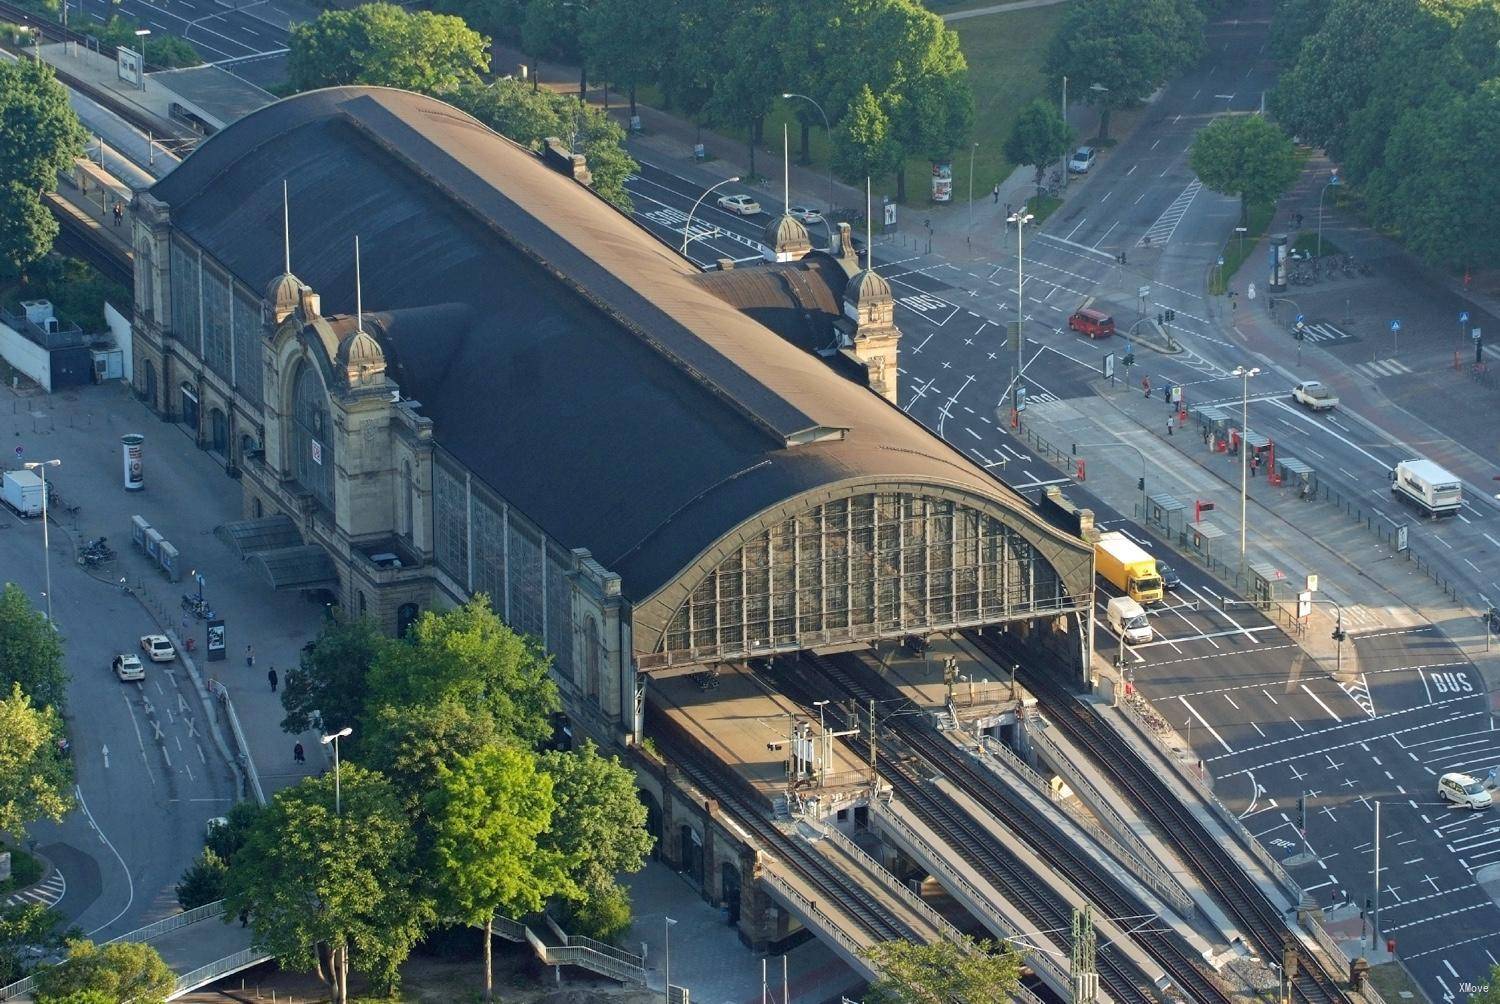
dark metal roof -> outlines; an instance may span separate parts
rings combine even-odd
[[[834,342],[833,322],[841,313],[840,297],[849,278],[836,260],[820,252],[814,252],[799,261],[708,271],[692,276],[693,282],[809,352],[829,348]]]
[[[621,575],[626,596],[639,600],[657,592],[729,531],[806,492],[869,478],[953,486],[1023,512],[1026,504],[898,410],[702,287],[692,266],[625,217],[529,152],[438,100],[386,88],[338,88],[302,94],[257,111],[211,138],[152,190],[170,206],[173,224],[255,290],[281,273],[281,181],[290,182],[293,272],[319,292],[330,314],[353,307],[352,238],[362,236],[364,303],[389,314],[379,329],[392,376],[434,421],[438,443],[561,542],[591,549],[598,561]]]
[[[258,569],[274,590],[336,588],[339,583],[336,567],[327,552],[320,545],[312,544],[259,551],[249,556],[247,561]]]
[[[243,560],[260,551],[300,545],[302,541],[300,534],[291,518],[281,513],[256,519],[229,522],[218,526],[214,531],[215,536],[233,550]]]

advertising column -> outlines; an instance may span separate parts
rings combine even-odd
[[[938,203],[946,203],[951,201],[952,195],[952,161],[933,161],[932,166],[932,201]]]
[[[143,471],[143,434],[128,434],[121,437],[122,449],[122,471],[124,488],[128,491],[138,491],[144,488]]]
[[[1288,239],[1285,233],[1271,236],[1270,242],[1269,279],[1268,288],[1271,293],[1284,293],[1287,288],[1287,245]]]

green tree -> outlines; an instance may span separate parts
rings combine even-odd
[[[224,822],[212,828],[206,835],[205,846],[227,864],[244,844],[263,811],[263,807],[253,801],[240,801],[231,807]]]
[[[285,714],[280,727],[295,736],[312,729],[328,733],[358,724],[365,711],[365,683],[371,666],[389,642],[367,618],[329,621],[311,648],[303,652],[298,666],[287,671],[281,693],[281,701]]]
[[[557,58],[577,64],[581,70],[577,102],[584,103],[587,87],[588,62],[581,47],[580,20],[585,4],[569,0],[528,0],[521,22],[520,39],[522,50],[539,62],[541,58]]]
[[[458,757],[473,755],[486,746],[511,739],[489,715],[451,698],[433,704],[387,705],[376,710],[365,726],[365,735],[359,746],[361,764],[382,773],[393,787],[404,811],[416,822],[423,822],[425,800],[432,790],[439,768],[453,764]]]
[[[175,888],[176,900],[184,911],[222,899],[226,888],[228,867],[224,860],[210,848],[205,847],[193,864],[185,871]]]
[[[43,614],[35,610],[24,592],[17,584],[7,582],[0,592],[0,692],[8,692],[15,683],[39,706],[63,710],[65,705],[66,674],[62,662],[63,651],[60,639]],[[0,62],[0,71],[12,64]]]
[[[892,125],[891,136],[904,152],[896,173],[897,200],[906,200],[905,156],[922,156],[931,161],[943,160],[967,143],[972,127],[974,111],[966,61],[961,51],[956,33],[946,27],[939,16],[910,0],[894,0],[903,23],[894,57],[900,70],[887,99]]]
[[[1014,163],[1033,165],[1038,196],[1040,196],[1043,179],[1047,168],[1061,157],[1074,140],[1074,134],[1063,118],[1060,111],[1052,102],[1039,98],[1023,109],[1013,124],[1004,146],[1005,156]]]
[[[1100,110],[1099,139],[1107,139],[1111,111],[1131,107],[1199,58],[1204,50],[1202,12],[1188,0],[1081,0],[1071,5],[1049,47],[1044,67],[1055,90],[1060,88],[1062,76],[1068,76],[1072,92]]]
[[[57,232],[56,222],[51,219],[39,196],[55,189],[58,175],[70,169],[74,159],[83,152],[86,134],[69,104],[68,96],[47,64],[32,60],[0,61],[0,149],[6,152],[0,159],[0,230],[5,236],[0,241],[0,255],[18,270],[48,254]],[[27,689],[42,703],[52,703],[46,696]]]
[[[1270,43],[1271,50],[1277,58],[1289,61],[1294,60],[1304,40],[1313,35],[1319,30],[1331,6],[1331,0],[1278,0],[1271,22]]]
[[[35,707],[17,683],[12,683],[10,696],[0,700],[0,832],[23,833],[25,825],[40,818],[60,820],[72,806],[71,775],[68,763],[56,743],[62,733],[61,720],[51,707]]]
[[[11,905],[0,904],[0,986],[8,985],[25,977],[29,971],[28,963],[32,952],[37,949],[48,953],[64,945],[64,919],[57,911],[40,903],[24,902]]]
[[[538,770],[535,753],[509,745],[495,743],[470,756],[459,757],[452,768],[440,765],[428,807],[434,833],[430,873],[436,885],[440,908],[447,916],[483,928],[484,1001],[492,1000],[491,950],[493,919],[497,911],[513,917],[540,910],[549,896],[566,888],[565,853],[542,845],[538,838],[547,831],[554,809],[552,777]]]
[[[1196,134],[1190,152],[1189,165],[1206,187],[1220,194],[1238,196],[1241,202],[1241,223],[1248,221],[1248,205],[1271,203],[1297,178],[1300,166],[1293,144],[1283,131],[1261,115],[1222,115]]]
[[[638,84],[655,81],[671,51],[668,43],[675,35],[672,17],[676,4],[668,0],[642,3],[637,0],[594,0],[583,12],[580,25],[580,42],[585,61],[610,80],[626,89],[631,117],[637,115],[636,94]]]
[[[748,178],[756,178],[756,145],[763,140],[764,117],[782,89],[781,49],[785,39],[784,26],[791,17],[792,0],[732,0],[732,6],[723,11],[713,41],[713,51],[720,55],[718,72],[713,76],[710,97],[704,109],[710,122],[744,129],[747,144]]]
[[[835,128],[834,171],[842,178],[852,183],[886,175],[896,168],[901,156],[900,149],[891,137],[889,117],[869,87],[861,88],[839,126]]]
[[[593,190],[607,201],[626,212],[633,208],[625,181],[640,168],[626,151],[624,130],[599,108],[591,105],[580,105],[570,97],[551,91],[537,91],[514,79],[499,79],[491,85],[466,87],[450,96],[449,100],[501,134],[534,150],[540,150],[546,137],[556,137],[566,142],[573,141],[586,158],[593,180]]]
[[[556,686],[549,674],[550,660],[535,639],[515,633],[493,612],[487,596],[480,593],[463,606],[441,613],[426,611],[409,630],[406,643],[387,647],[372,666],[368,680],[372,707],[430,705],[451,701],[491,718],[499,730],[527,745],[537,745],[552,734],[551,716],[561,707]]]
[[[566,857],[569,877],[579,889],[599,890],[612,884],[617,874],[641,870],[654,842],[646,828],[647,812],[637,793],[634,775],[614,756],[602,757],[591,740],[575,751],[551,751],[541,754],[541,768],[550,778],[557,807],[543,844]]]
[[[1470,995],[1467,999],[1469,1004],[1500,1004],[1500,964],[1490,970],[1486,986],[1478,992]]]
[[[313,21],[294,25],[289,38],[288,77],[294,90],[353,84],[396,87],[440,96],[477,81],[489,70],[489,40],[471,29],[458,17],[425,11],[409,12],[391,3],[370,3],[348,10],[327,10]]]
[[[906,941],[885,941],[871,946],[863,953],[883,975],[865,995],[865,1004],[950,1004],[957,1001],[1004,1000],[1019,983],[1021,958],[1006,945],[966,937],[959,943],[945,941],[923,944]]]
[[[116,942],[100,946],[86,940],[68,941],[68,956],[58,965],[41,970],[36,975],[36,1004],[56,1004],[63,1000],[91,1000],[87,997],[70,996],[93,992],[111,1004],[163,1004],[176,986],[176,975],[152,946],[143,943]]]
[[[328,985],[333,1004],[347,1004],[349,969],[364,972],[392,992],[399,981],[399,966],[434,917],[431,902],[418,890],[413,831],[390,784],[378,774],[346,762],[341,769],[342,813],[335,814],[334,775],[311,778],[278,792],[254,824],[245,843],[231,860],[226,895],[226,921],[247,910],[257,946],[275,955],[285,967],[314,972]]]
[[[54,997],[38,998],[39,1004],[118,1004],[118,997],[105,990],[86,989],[73,991],[63,995]]]

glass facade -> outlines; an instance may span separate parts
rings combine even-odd
[[[434,520],[434,542],[435,558],[438,566],[466,588],[470,588],[468,569],[468,524],[467,501],[464,480],[440,464],[433,464]]]
[[[258,407],[262,405],[263,365],[261,342],[263,327],[262,311],[258,302],[237,289],[233,295],[233,319],[232,330],[235,385],[241,394]]]
[[[202,271],[202,299],[203,357],[205,364],[227,383],[233,384],[231,332],[232,321],[228,280],[215,267],[205,266]]]
[[[329,512],[334,509],[332,472],[335,460],[331,418],[323,384],[310,365],[303,363],[298,368],[293,386],[294,396],[290,440],[293,473],[298,482],[313,495]]]
[[[175,239],[170,242],[169,283],[171,291],[171,332],[173,337],[189,347],[195,355],[201,353],[201,334],[199,324],[201,300],[198,253]]]
[[[672,620],[665,637],[667,661],[711,661],[844,640],[862,640],[1026,617],[1073,607],[1053,569],[1022,536],[991,515],[946,499],[889,493],[870,493],[815,506],[766,530],[737,550],[701,581]]]

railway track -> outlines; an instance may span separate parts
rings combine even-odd
[[[860,923],[873,940],[921,940],[918,934],[884,908],[877,898],[857,886],[851,887],[846,876],[817,854],[807,849],[772,823],[758,795],[747,791],[747,783],[717,759],[699,749],[689,740],[653,728],[653,737],[669,760],[690,780],[711,797],[748,832],[753,833],[770,853],[793,868],[818,889],[821,898],[836,905],[848,916]]]
[[[1125,791],[1185,860],[1191,863],[1234,918],[1250,935],[1265,959],[1279,960],[1288,931],[1280,913],[1189,810],[1110,726],[1075,698],[1058,676],[1047,674],[1051,661],[1038,666],[1036,653],[988,635],[966,631],[968,640],[999,667],[1021,666],[1020,677],[1060,728],[1104,770],[1121,790]],[[1294,999],[1312,1004],[1350,1000],[1317,957],[1301,951],[1297,976],[1293,983]]]
[[[108,279],[121,285],[127,290],[133,290],[133,274],[131,261],[128,256],[121,254],[109,243],[96,237],[88,226],[65,210],[53,209],[53,215],[59,222],[59,233],[54,246],[59,251],[86,261],[97,269]],[[128,304],[120,304],[123,310]]]
[[[989,829],[953,801],[929,788],[927,778],[910,764],[887,758],[881,765],[881,773],[904,806],[925,823],[981,875],[1015,905],[1037,930],[1056,932],[1056,941],[1065,946],[1072,915],[1071,905],[1011,854]],[[1159,1000],[1151,980],[1124,956],[1106,949],[1097,955],[1101,979],[1113,998],[1123,1004],[1150,1004]],[[811,664],[827,677],[831,686],[844,689],[844,696],[858,701],[879,698],[843,671],[820,657],[805,655],[798,668]],[[804,673],[773,667],[772,671],[781,691],[807,708],[814,697]],[[839,705],[830,703],[823,709],[830,725],[840,731],[858,731],[858,722]],[[868,757],[868,744],[860,733],[844,739],[858,755]],[[958,784],[963,785],[946,766],[933,765]],[[1211,1002],[1223,999],[1217,995],[1194,999]]]

